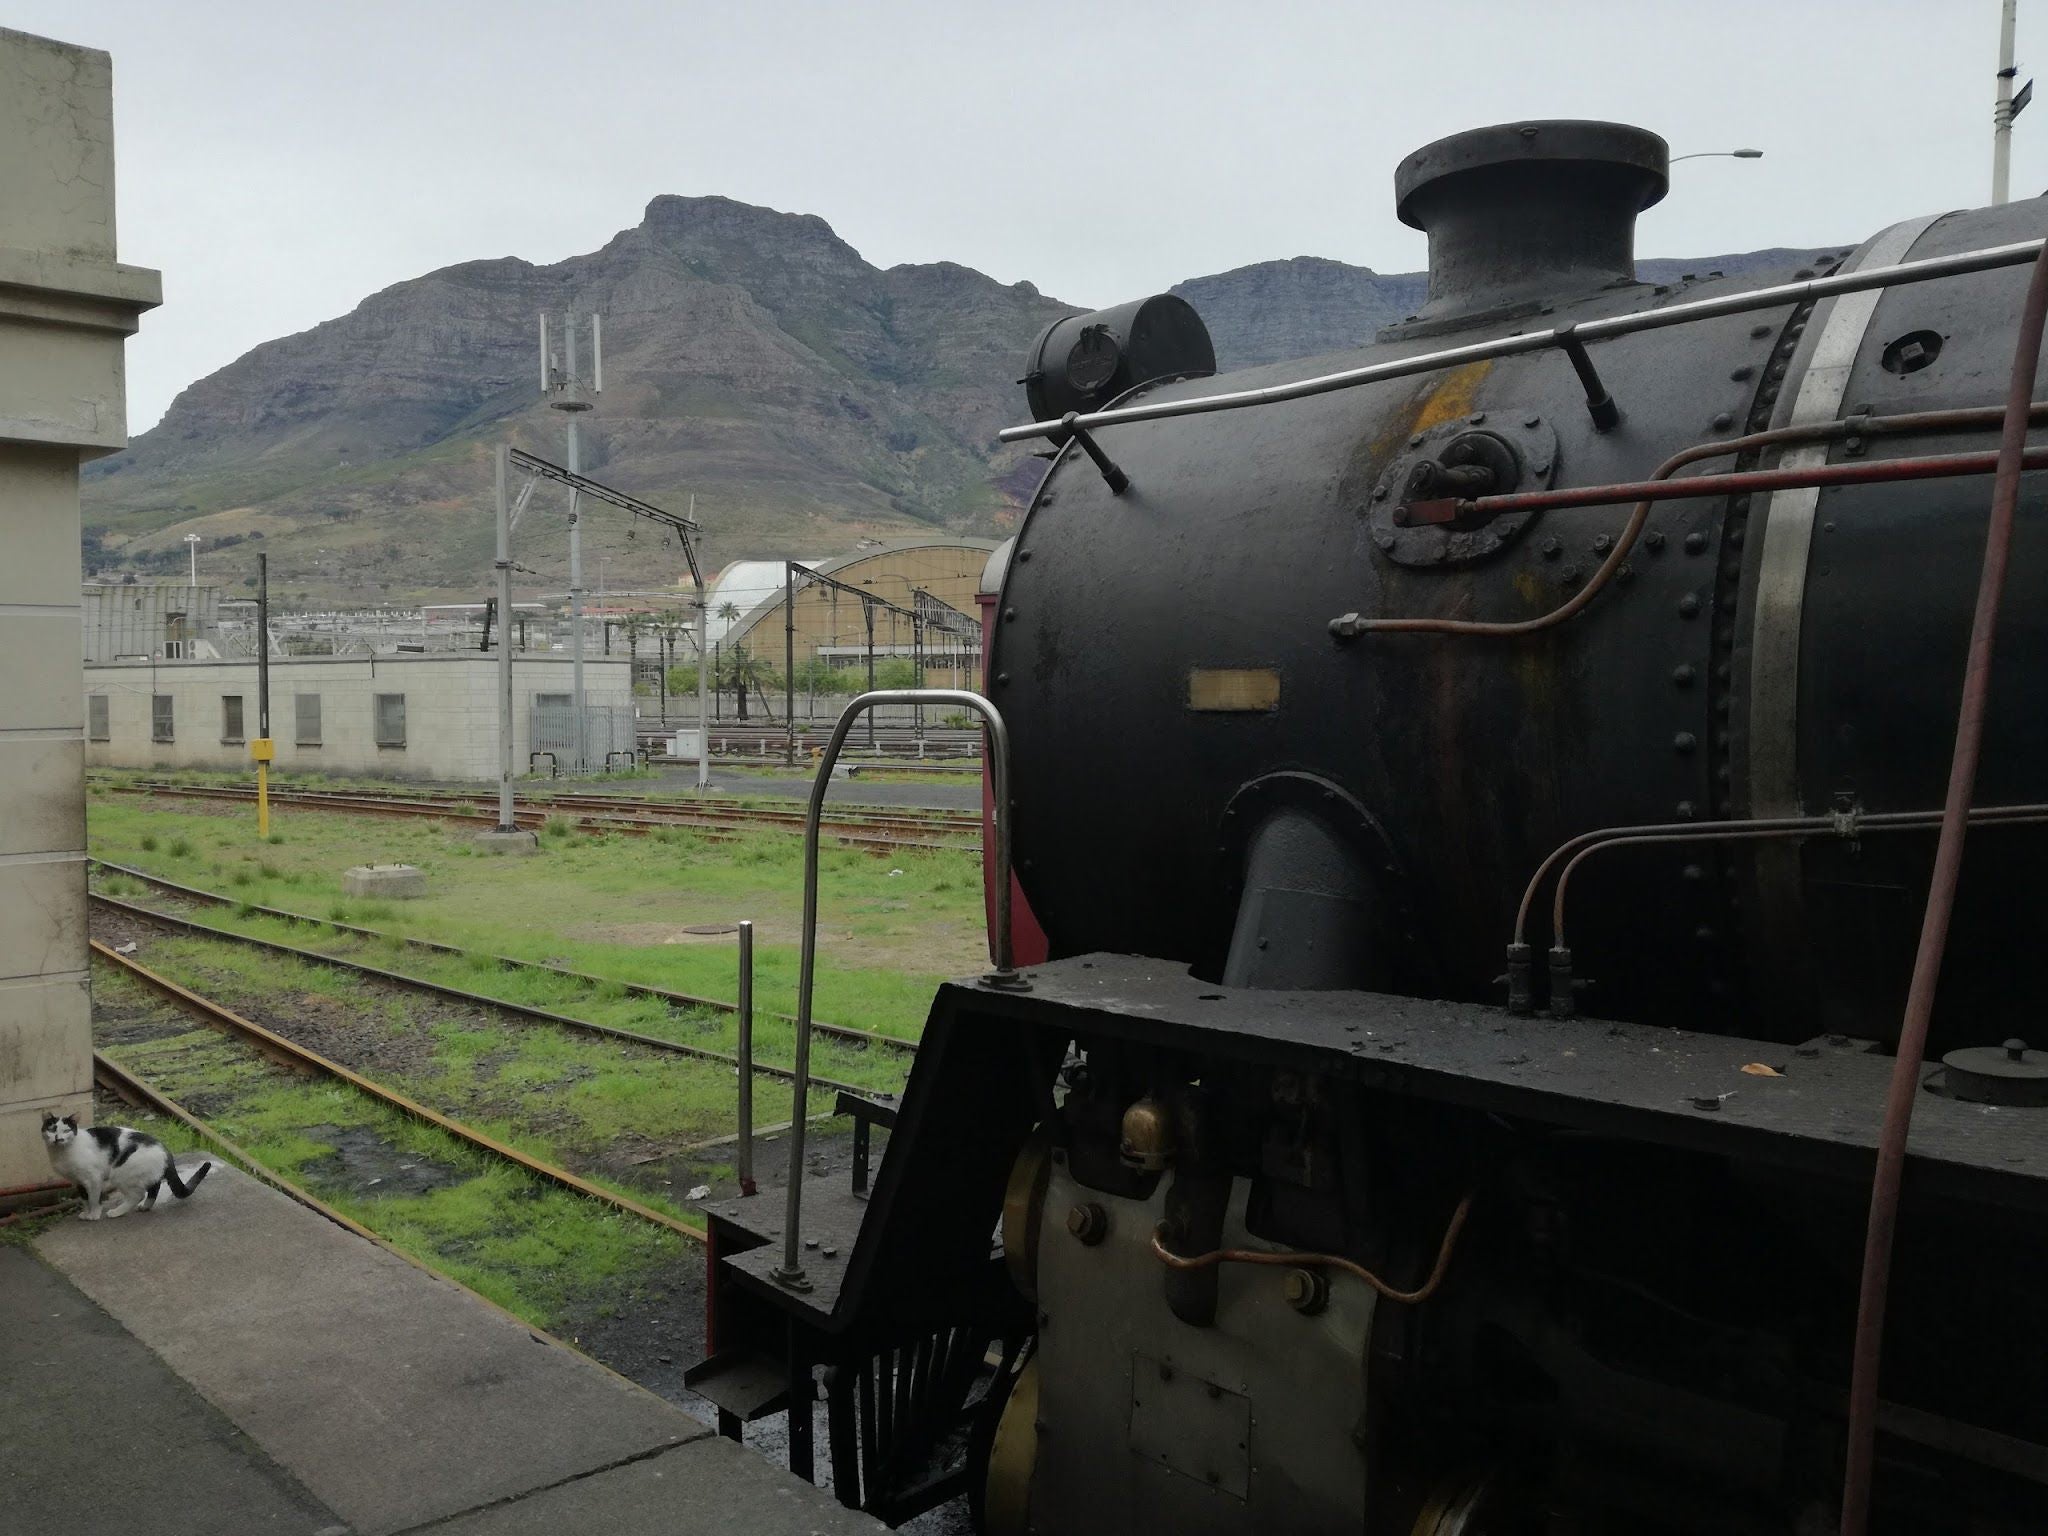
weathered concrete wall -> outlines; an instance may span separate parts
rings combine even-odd
[[[497,657],[471,652],[380,657],[292,658],[271,661],[271,731],[279,771],[495,781],[498,774]],[[106,740],[87,740],[85,757],[92,766],[248,769],[247,740],[257,734],[257,664],[253,661],[94,664],[85,669],[87,695],[105,697]],[[526,771],[531,707],[535,694],[567,694],[571,687],[571,661],[563,656],[514,657],[514,768]],[[592,706],[630,704],[629,662],[618,658],[586,661],[585,695]],[[378,745],[375,697],[381,694],[405,697],[405,744]],[[302,693],[320,696],[320,743],[316,746],[298,742],[296,696]],[[155,741],[152,698],[170,698],[172,741]],[[243,732],[232,739],[224,729],[223,696],[242,698]],[[88,719],[97,719],[97,707],[87,703]]]
[[[0,925],[0,1188],[50,1178],[38,1128],[43,1108],[89,1112],[91,1084],[82,765],[79,462],[126,445],[123,344],[142,311],[161,301],[157,274],[116,264],[110,61],[106,55],[0,29],[0,553]]]

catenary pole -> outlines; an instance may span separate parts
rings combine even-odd
[[[709,765],[709,736],[710,716],[709,693],[710,679],[707,674],[709,655],[708,637],[710,613],[708,605],[708,594],[700,564],[693,558],[692,565],[699,621],[698,636],[698,671],[697,703],[699,751],[696,785],[700,792],[708,790],[710,778]],[[689,519],[694,524],[694,492],[689,499]]]
[[[496,487],[496,599],[499,617],[497,677],[500,775],[498,832],[515,831],[513,801],[514,746],[513,737],[513,664],[510,585],[511,577],[509,504],[508,500],[509,446],[500,444],[495,453]]]

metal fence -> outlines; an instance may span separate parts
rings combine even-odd
[[[583,756],[587,768],[602,769],[610,752],[633,752],[636,747],[635,709],[630,705],[586,705],[584,709]],[[576,710],[572,704],[532,705],[530,716],[531,749],[534,753],[555,752],[565,770],[572,766],[577,748]]]

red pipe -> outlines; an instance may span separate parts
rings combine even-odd
[[[1945,805],[1927,904],[1880,1134],[1863,1260],[1852,1367],[1841,1536],[1865,1536],[1869,1517],[1884,1326],[1902,1172],[1934,1000],[1954,906],[1968,817],[1979,763],[1997,626],[2016,518],[2030,402],[2048,318],[2048,246],[2034,264],[2016,343]]]
[[[72,1187],[68,1180],[50,1180],[0,1189],[0,1200],[67,1190]]]
[[[1676,453],[1655,468],[1649,481],[1631,487],[1595,486],[1517,496],[1501,496],[1456,505],[1460,511],[1477,507],[1503,512],[1537,497],[1546,498],[1545,505],[1574,506],[1601,504],[1605,493],[1668,482],[1682,467],[1701,460],[1798,443],[1839,440],[1847,437],[1989,429],[2003,424],[2003,409],[1990,407],[1906,413],[1891,416],[1846,418],[1800,426],[1769,429],[1726,440],[1696,443]],[[1652,499],[1639,499],[1605,559],[1584,586],[1560,605],[1540,615],[1519,621],[1479,621],[1439,618],[1373,618],[1359,621],[1359,633],[1430,633],[1497,638],[1521,637],[1560,625],[1585,609],[1621,568],[1648,522]],[[1694,477],[1685,484],[1726,490],[1732,475]],[[2029,421],[2048,419],[2048,402],[2030,402]],[[1695,489],[1670,492],[1672,496],[1709,493]],[[1926,461],[1894,460],[1893,465]]]
[[[1452,503],[1458,517],[1528,511],[1599,506],[1792,489],[1952,477],[1991,473],[2000,466],[2001,453],[1981,452],[1850,462],[1804,468],[1739,471],[1484,497]],[[2025,450],[2023,469],[2048,468],[2048,447]]]

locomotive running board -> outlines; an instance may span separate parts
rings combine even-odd
[[[1096,954],[1032,968],[1030,992],[999,994],[968,984],[950,984],[939,993],[932,1021],[949,1018],[964,1035],[1000,1031],[999,1019],[1037,1027],[1051,1037],[1106,1036],[1153,1042],[1219,1059],[1278,1063],[1349,1078],[1367,1088],[1864,1184],[1870,1178],[1892,1060],[1857,1041],[1803,1045],[1598,1020],[1513,1016],[1501,1008],[1352,992],[1288,992],[1229,989],[1191,977],[1180,963]],[[1915,1192],[2048,1213],[2048,1112],[1963,1103],[1937,1091],[1916,1108],[1910,1154]]]

